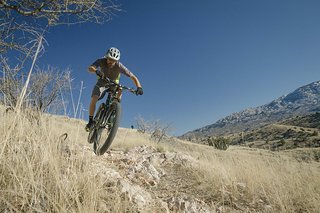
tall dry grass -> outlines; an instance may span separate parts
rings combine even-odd
[[[85,123],[77,120],[43,115],[39,116],[28,113],[17,114],[13,113],[6,114],[0,109],[0,212],[135,212],[134,207],[105,176],[99,175],[100,168],[95,165],[102,165],[101,157],[96,157],[86,142],[87,135],[83,130]],[[141,145],[155,146],[159,152],[181,152],[194,157],[198,162],[196,167],[186,167],[182,165],[173,171],[179,181],[180,185],[165,176],[161,178],[161,185],[168,184],[168,192],[175,196],[187,193],[193,197],[204,201],[214,210],[222,212],[318,212],[320,208],[320,163],[311,161],[307,162],[298,161],[286,152],[274,152],[236,147],[231,147],[226,151],[215,150],[211,147],[179,141],[168,144],[155,143],[151,141],[132,130],[121,128],[111,148],[125,150]],[[68,137],[65,141],[61,135],[68,132]],[[155,187],[152,192],[157,193]]]
[[[191,179],[196,179],[199,184],[194,189],[190,189],[193,193],[197,194],[211,204],[213,208],[220,207],[227,212],[239,211],[276,212],[319,212],[320,206],[320,162],[308,162],[298,161],[286,152],[272,152],[264,150],[258,150],[236,147],[232,147],[225,151],[221,151],[207,146],[191,144],[182,142],[176,145],[176,150],[189,154],[199,161],[199,167],[191,170],[190,182],[195,182]]]
[[[0,212],[99,212],[128,211],[129,205],[125,198],[121,197],[119,191],[115,188],[106,187],[107,180],[106,180],[93,171],[93,164],[95,158],[91,151],[86,151],[82,145],[86,139],[83,129],[83,123],[73,120],[66,120],[65,122],[57,121],[57,119],[46,116],[31,116],[30,113],[21,113],[18,115],[15,113],[4,113],[2,109],[0,113],[1,118],[0,139]],[[60,135],[66,132],[69,134],[67,141]]]
[[[132,147],[145,144],[153,146],[162,152],[181,152],[194,157],[198,162],[198,167],[194,168],[186,167],[182,165],[174,171],[177,175],[183,176],[181,180],[186,183],[182,187],[188,185],[188,189],[189,193],[199,199],[203,200],[217,211],[232,212],[238,211],[241,212],[319,212],[320,206],[320,163],[313,161],[298,161],[289,151],[279,152],[273,152],[264,150],[236,147],[231,147],[226,151],[217,150],[212,147],[190,143],[182,141],[177,141],[169,145],[164,143],[156,143],[149,140],[147,135],[137,138],[137,134],[134,130],[122,129],[120,134],[112,147],[125,150]],[[175,193],[184,193],[184,189],[174,188]],[[161,181],[166,181],[165,178]],[[173,184],[168,182],[168,185]]]

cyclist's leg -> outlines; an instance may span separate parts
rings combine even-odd
[[[96,108],[96,104],[100,97],[102,91],[99,89],[106,86],[104,82],[102,80],[98,80],[92,91],[90,104],[89,109],[89,116],[94,116],[95,108]]]
[[[99,96],[97,95],[93,95],[91,98],[89,110],[89,116],[94,116],[94,115],[96,104],[98,100]]]
[[[89,121],[86,126],[86,128],[85,126],[86,131],[90,131],[91,128],[93,124],[93,120],[96,104],[100,95],[99,85],[98,82],[97,83],[94,87],[92,91],[91,99],[89,107]]]
[[[90,130],[92,127],[94,123],[93,118],[96,104],[98,100],[98,97],[100,96],[95,95],[91,97],[90,105],[89,110],[89,120],[87,124],[86,125],[85,129],[86,131],[90,131]]]
[[[101,83],[99,80],[94,87],[92,91],[90,104],[89,109],[89,116],[94,116],[94,115],[96,104],[100,96],[101,92],[100,91]]]

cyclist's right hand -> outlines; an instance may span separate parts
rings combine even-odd
[[[93,66],[90,66],[88,69],[89,71],[93,73],[96,72],[97,68]]]

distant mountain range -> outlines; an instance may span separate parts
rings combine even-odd
[[[291,117],[295,115],[302,115],[320,111],[320,81],[317,81],[310,84],[301,87],[297,89],[291,93],[280,97],[270,103],[258,107],[246,109],[242,111],[234,113],[224,118],[219,120],[215,123],[189,132],[188,132],[180,137],[184,138],[203,137],[205,136],[226,134],[249,130],[263,125],[279,121],[280,120]]]

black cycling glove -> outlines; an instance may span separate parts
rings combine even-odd
[[[143,89],[140,87],[138,87],[136,91],[136,94],[139,95],[143,95]]]

